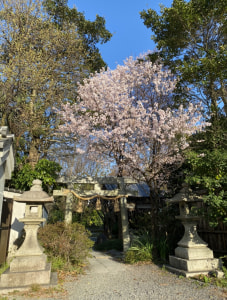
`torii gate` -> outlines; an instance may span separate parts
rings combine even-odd
[[[70,178],[64,177],[60,177],[56,182],[67,184],[67,189],[55,190],[53,192],[53,196],[66,196],[65,224],[70,224],[72,221],[72,214],[73,194],[79,195],[81,199],[90,197],[93,198],[106,197],[110,200],[116,197],[120,199],[120,211],[122,227],[123,247],[123,251],[127,251],[130,246],[130,240],[128,224],[127,198],[129,196],[135,196],[137,193],[126,188],[126,184],[134,184],[139,182],[131,178],[127,177],[103,177],[93,178],[89,177],[85,178],[80,178],[76,177]],[[110,184],[117,185],[119,188],[112,190],[103,190],[102,187],[105,184]],[[91,190],[86,190],[86,184],[92,185],[93,189]],[[75,185],[80,185],[80,189],[74,189]]]

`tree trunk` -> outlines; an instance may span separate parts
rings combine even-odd
[[[28,160],[30,165],[31,165],[33,169],[38,162],[40,157],[40,156],[39,152],[37,148],[38,142],[37,140],[33,140],[31,143],[30,149],[29,152]]]

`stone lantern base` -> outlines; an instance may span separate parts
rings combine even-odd
[[[41,270],[26,272],[10,272],[9,268],[7,271],[2,274],[1,279],[0,287],[3,288],[9,288],[28,287],[32,285],[33,284],[46,285],[50,284],[50,279],[51,271],[50,266],[47,266],[46,270]]]
[[[22,257],[24,256],[15,257],[11,263],[9,268],[1,275],[0,284],[0,288],[11,288],[24,287],[29,286],[33,284],[45,285],[49,285],[51,282],[51,265],[48,263],[46,263],[46,256],[47,255],[43,254],[38,256],[30,256]]]
[[[170,264],[169,266],[166,266],[166,269],[176,274],[182,275],[186,277],[194,277],[202,274],[203,275],[207,275],[212,272],[216,274],[218,278],[219,277],[222,277],[222,273],[223,272],[217,271],[221,269],[221,263],[219,259],[212,258],[208,259],[205,259],[201,257],[196,258],[198,259],[193,259],[189,260],[174,256],[169,256],[169,260]]]
[[[196,228],[196,223],[192,221],[190,222],[183,222],[185,229],[185,233],[183,238],[178,242],[178,246],[175,250],[175,256],[169,256],[169,261],[170,265],[165,267],[170,271],[177,274],[183,275],[186,277],[194,277],[201,274],[206,275],[212,272],[216,273],[217,277],[221,277],[222,275],[221,269],[222,265],[221,260],[214,258],[212,250],[208,248],[207,244],[198,236]]]

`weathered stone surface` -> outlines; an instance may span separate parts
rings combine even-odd
[[[10,266],[10,272],[27,272],[37,270],[35,271],[41,270],[45,270],[47,261],[47,258],[45,254],[41,254],[43,255],[34,256],[36,255],[30,256],[23,256],[15,257],[11,263]]]
[[[173,256],[170,256],[169,259],[170,265],[175,268],[183,270],[190,272],[210,271],[212,270],[219,269],[221,266],[219,259],[198,259],[188,260]]]
[[[194,272],[190,272],[180,269],[175,268],[169,265],[165,266],[167,270],[178,275],[182,275],[188,278],[190,277],[194,277],[200,275],[208,275],[209,273],[209,271],[202,271]]]
[[[1,276],[0,283],[0,288],[7,287],[11,288],[14,287],[28,286],[32,284],[41,284],[39,285],[45,284],[49,284],[50,282],[51,268],[50,264],[47,264],[45,269],[43,270],[34,271],[20,272],[10,272],[10,270],[5,271]]]
[[[213,258],[213,251],[208,248],[209,247],[191,248],[177,247],[175,250],[175,256],[180,257],[178,258],[189,259],[208,259]]]

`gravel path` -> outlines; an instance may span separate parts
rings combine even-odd
[[[190,300],[227,299],[227,291],[213,286],[205,286],[191,279],[181,278],[164,270],[153,264],[135,265],[126,265],[120,262],[117,258],[101,252],[92,252],[93,256],[90,260],[90,264],[85,271],[85,274],[79,276],[75,279],[65,282],[63,287],[68,291],[67,295],[57,295],[50,298],[35,298],[16,296],[8,299],[20,300],[24,299],[36,300],[34,299],[45,300],[63,299],[70,300],[130,300],[134,299],[139,300],[145,300],[150,299],[159,300],[163,299],[168,300]]]

